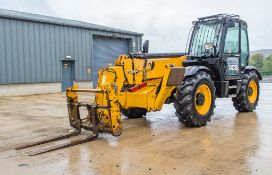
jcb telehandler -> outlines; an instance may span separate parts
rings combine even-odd
[[[120,136],[123,130],[121,117],[121,113],[130,118],[140,117],[151,111],[159,111],[165,103],[173,103],[176,110],[176,115],[185,126],[196,127],[205,126],[213,114],[216,98],[231,97],[235,108],[240,112],[250,112],[254,110],[258,104],[259,94],[259,82],[262,78],[257,69],[248,65],[249,55],[249,48],[247,28],[247,24],[236,15],[221,14],[200,18],[193,22],[187,53],[164,53],[156,54],[148,53],[148,42],[144,43],[143,49],[142,53],[130,53],[119,56],[115,61],[114,66],[103,67],[99,71],[98,83],[96,89],[78,89],[77,85],[67,89],[66,93],[67,97],[67,102],[70,124],[76,131],[70,135],[80,134],[81,128],[93,131],[96,138],[99,132],[104,133],[110,133],[114,136]],[[77,93],[79,92],[88,92],[96,94],[95,103],[79,103]],[[88,115],[82,119],[79,112],[79,107],[86,107],[88,111]],[[80,143],[87,141],[89,139],[79,142]]]

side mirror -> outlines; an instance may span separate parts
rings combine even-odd
[[[145,42],[143,44],[143,51],[141,52],[145,53],[148,53],[149,49],[149,40],[145,40]]]
[[[205,49],[205,53],[208,54],[212,55],[210,54],[211,52],[212,49],[213,51],[213,55],[217,54],[216,53],[216,46],[212,43],[205,43],[205,47],[204,45]]]

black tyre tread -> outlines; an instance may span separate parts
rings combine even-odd
[[[194,102],[194,91],[197,85],[200,81],[204,79],[205,80],[211,84],[213,88],[213,96],[215,99],[215,90],[213,82],[210,75],[208,73],[204,72],[200,72],[195,75],[191,77],[185,77],[185,78],[181,84],[181,85],[177,86],[176,91],[174,103],[174,106],[176,110],[176,115],[179,119],[180,122],[189,127],[196,127],[205,126],[210,119],[210,118],[213,114],[213,111],[215,106],[214,101],[206,120],[198,120],[196,116],[195,118],[195,113],[193,108]]]
[[[257,99],[255,104],[250,104],[247,98],[247,91],[249,80],[250,82],[253,78],[254,79],[258,80],[258,76],[256,72],[254,71],[250,71],[250,72],[243,74],[242,81],[242,83],[240,91],[237,96],[232,98],[233,104],[233,105],[237,111],[242,112],[251,112],[256,109],[257,104],[258,106],[259,94],[259,81],[257,81],[258,90],[258,94]]]
[[[121,113],[127,117],[130,118],[140,118],[146,115],[147,111],[146,109],[140,108],[132,108],[128,109],[121,109]]]

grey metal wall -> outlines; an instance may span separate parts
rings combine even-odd
[[[92,80],[92,75],[87,73],[87,68],[92,68],[92,57],[93,59],[92,51],[93,35],[105,36],[123,38],[131,38],[132,42],[130,45],[130,51],[135,51],[139,49],[141,45],[141,36],[136,36],[125,34],[114,33],[73,27],[42,23],[4,18],[0,18],[0,84],[19,83],[57,82],[61,81],[61,60],[65,60],[65,56],[72,56],[72,59],[75,59],[75,75],[76,81],[88,80]],[[133,42],[135,43],[133,48]]]

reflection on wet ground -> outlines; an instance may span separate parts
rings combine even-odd
[[[55,133],[67,132],[69,128],[64,94],[37,95],[33,96],[0,98],[0,164],[1,174],[84,174],[157,174],[272,174],[272,112],[271,108],[272,104],[272,84],[261,84],[261,94],[259,106],[255,113],[237,113],[232,106],[231,99],[217,99],[215,113],[212,120],[206,127],[198,128],[187,128],[180,124],[175,116],[172,105],[165,105],[162,111],[148,114],[145,118],[128,120],[124,117],[124,134],[118,138],[103,133],[100,140],[37,156],[31,157],[27,156],[28,149],[21,151],[14,151],[13,148],[20,143],[31,139],[36,140]]]

